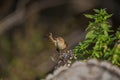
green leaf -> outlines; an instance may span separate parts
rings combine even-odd
[[[94,12],[99,13],[101,11],[98,9],[94,9],[93,8]]]
[[[84,14],[84,16],[88,18],[93,19],[93,15],[88,14]]]
[[[94,39],[96,35],[95,36],[94,31],[89,31],[86,35],[86,39]]]
[[[110,30],[109,29],[108,24],[104,23],[102,25],[101,23],[101,28],[106,31]]]
[[[105,20],[111,17],[113,14],[111,14],[104,17]]]

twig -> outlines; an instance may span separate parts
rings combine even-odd
[[[13,13],[5,18],[1,21],[0,22],[0,36],[2,34],[16,25],[23,23],[25,18],[25,10],[23,8],[23,10],[16,12]]]
[[[16,11],[6,17],[2,20],[0,22],[0,35],[1,35],[5,32],[13,27],[22,23],[25,22],[25,21],[27,17],[28,16],[24,16],[27,14],[25,13],[30,11],[26,11],[28,8],[27,9],[23,7],[23,8],[19,10],[16,10]],[[53,7],[59,5],[64,4],[65,1],[64,0],[60,1],[62,0],[42,0],[44,1],[36,2],[35,2],[29,6],[33,6],[34,8],[38,8],[34,10],[37,10],[34,12],[38,13],[37,12],[46,8]],[[19,6],[23,6],[24,4],[24,6],[26,5],[21,2],[18,6],[18,9],[21,7]],[[26,2],[25,2],[26,4],[28,3]]]

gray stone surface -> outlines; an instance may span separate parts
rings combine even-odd
[[[76,61],[75,64],[74,62],[70,68],[63,66],[65,67],[61,67],[56,70],[55,70],[53,74],[49,74],[46,78],[46,80],[120,80],[120,69],[117,67],[111,64],[106,61],[102,61],[102,62],[95,60],[90,60],[86,62]]]

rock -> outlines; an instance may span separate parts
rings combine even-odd
[[[120,80],[120,69],[116,66],[111,64],[106,61],[102,61],[102,62],[95,60],[88,60],[87,62],[83,62],[79,61],[74,62],[70,68],[64,66],[59,68],[56,70],[55,70],[53,74],[49,74],[46,78],[45,80]]]

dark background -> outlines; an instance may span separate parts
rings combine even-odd
[[[68,44],[68,49],[71,49],[81,41],[84,40],[85,32],[86,31],[84,31],[88,24],[88,19],[84,17],[83,13],[89,13],[93,14],[93,9],[96,8],[106,8],[109,13],[113,13],[114,14],[110,21],[113,26],[114,30],[118,27],[120,20],[120,10],[119,12],[120,5],[119,7],[120,1],[118,0],[0,0],[0,80],[38,80],[43,77],[48,73],[52,71],[53,70],[56,63],[51,60],[51,57],[57,58],[55,56],[57,53],[53,45],[47,37],[50,31],[51,32],[52,32],[54,36],[61,36],[65,39]]]

